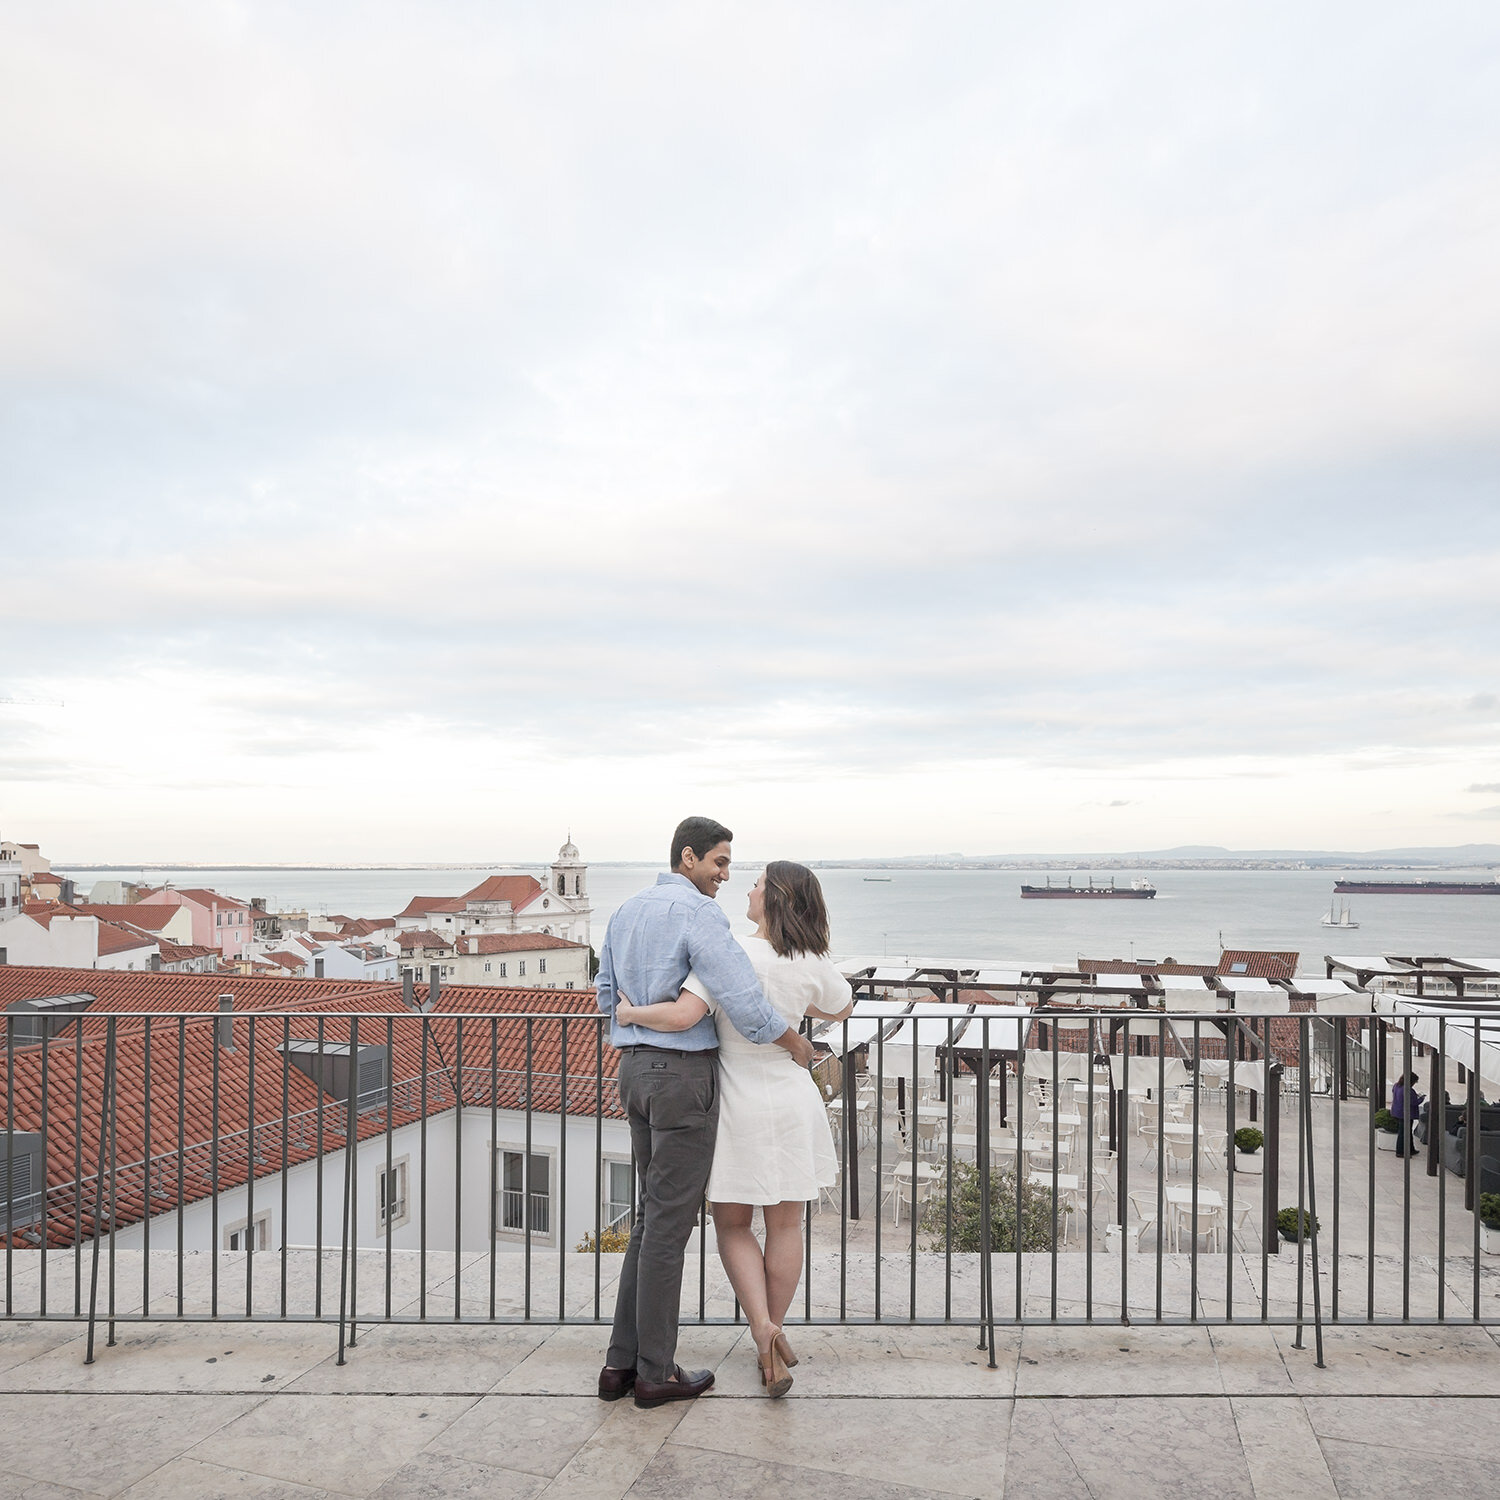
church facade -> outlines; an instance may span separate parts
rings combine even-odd
[[[588,870],[571,838],[562,847],[543,878],[530,875],[492,875],[459,898],[416,897],[396,917],[397,932],[428,931],[451,941],[459,937],[526,933],[550,936],[587,946],[591,945],[591,904],[588,889]]]

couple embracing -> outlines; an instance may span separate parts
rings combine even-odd
[[[741,946],[716,898],[730,873],[732,832],[711,818],[684,819],[673,834],[670,872],[621,906],[609,921],[597,978],[599,1009],[612,1016],[611,1043],[620,1051],[619,1084],[638,1170],[638,1205],[619,1283],[610,1348],[599,1381],[599,1397],[612,1401],[633,1392],[638,1407],[697,1397],[714,1383],[712,1371],[684,1371],[675,1361],[684,1251],[706,1195],[711,1205],[721,1261],[748,1320],[767,1394],[785,1395],[796,1359],[780,1326],[802,1273],[802,1210],[838,1173],[833,1141],[817,1087],[806,1070],[815,1054],[798,1027],[803,1015],[842,1020],[852,1006],[851,988],[827,957],[830,929],[821,889],[812,871],[791,862],[771,862],[750,893],[747,913],[757,932]],[[763,1250],[751,1227],[755,1206],[762,1209],[766,1236]]]

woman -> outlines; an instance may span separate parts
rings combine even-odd
[[[1412,1150],[1413,1131],[1420,1114],[1422,1097],[1417,1091],[1418,1075],[1412,1070],[1399,1079],[1392,1090],[1391,1113],[1401,1123],[1396,1150],[1398,1156],[1403,1156]]]
[[[715,1156],[708,1187],[721,1261],[749,1322],[758,1355],[762,1382],[771,1396],[783,1396],[793,1383],[787,1367],[797,1362],[780,1327],[802,1274],[804,1204],[838,1179],[837,1155],[818,1089],[810,1075],[780,1048],[756,1045],[719,1019],[720,1107]],[[852,988],[828,959],[829,925],[822,889],[812,871],[790,861],[771,862],[748,896],[748,915],[757,930],[744,944],[770,1004],[793,1025],[805,1015],[840,1021],[852,1011]],[[690,974],[677,1000],[636,1007],[620,996],[615,1015],[621,1023],[662,1031],[684,1030],[718,1008],[697,975]],[[764,1250],[753,1233],[754,1207],[761,1207],[765,1226]]]

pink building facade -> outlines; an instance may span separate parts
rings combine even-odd
[[[227,958],[237,958],[252,941],[253,931],[249,903],[205,889],[168,887],[142,895],[141,904],[172,905],[188,908],[192,917],[192,944],[217,947]]]

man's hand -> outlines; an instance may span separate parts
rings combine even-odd
[[[789,1027],[782,1035],[776,1039],[774,1044],[782,1047],[787,1050],[800,1067],[808,1068],[815,1059],[816,1052],[810,1040],[794,1028]]]

